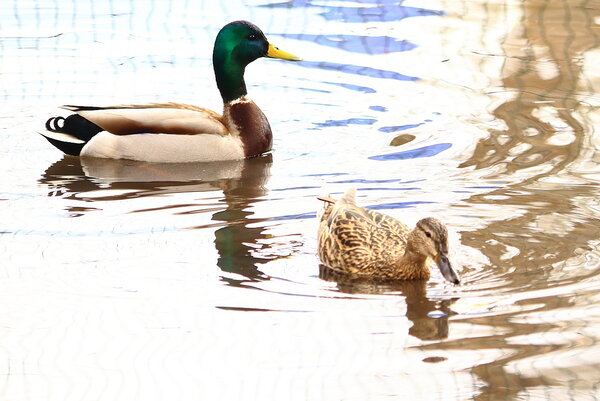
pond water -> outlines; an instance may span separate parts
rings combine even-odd
[[[8,1],[0,4],[0,166],[2,173],[0,206],[0,400],[514,400],[600,400],[600,263],[599,138],[594,129],[600,121],[600,0],[393,1],[389,0],[115,1]],[[65,157],[37,134],[59,104],[109,104],[175,101],[222,109],[211,66],[212,41],[222,25],[237,18],[259,24],[273,43],[305,59],[298,63],[261,59],[249,66],[246,76],[250,95],[269,117],[275,135],[273,154],[245,161],[207,164],[153,164]],[[350,187],[358,188],[358,202],[413,224],[421,217],[435,216],[449,225],[453,261],[462,275],[463,285],[453,287],[434,269],[431,281],[383,285],[345,280],[320,271],[316,253],[317,195],[337,196]]]

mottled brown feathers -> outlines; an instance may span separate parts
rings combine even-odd
[[[442,254],[447,263],[447,230],[441,222],[432,218],[421,220],[413,231],[401,222],[384,214],[359,207],[355,204],[355,190],[349,190],[343,197],[333,203],[326,196],[324,207],[321,213],[318,235],[318,253],[322,263],[332,269],[358,276],[381,279],[399,280],[428,279],[430,275],[428,264],[429,259],[440,259]],[[451,277],[449,281],[458,282],[458,280]]]

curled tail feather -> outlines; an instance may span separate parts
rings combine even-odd
[[[46,122],[45,127],[47,131],[41,134],[53,145],[63,152],[67,154],[78,156],[84,145],[103,129],[78,114],[74,114],[65,118],[61,116],[49,118]]]
[[[342,201],[343,203],[355,205],[356,203],[356,189],[352,188],[347,190],[341,198],[337,200],[333,198],[330,196],[319,196],[316,198],[326,203],[333,204],[334,204],[339,201]]]
[[[356,205],[356,189],[352,188],[346,191],[342,197],[336,200],[330,196],[319,196],[316,198],[324,202],[323,207],[319,212],[318,217],[320,221],[327,221],[334,210],[339,210],[339,209],[349,205]]]
[[[346,191],[343,196],[339,199],[339,203],[340,202],[347,205],[356,205],[356,190],[355,188],[351,188],[347,190]]]

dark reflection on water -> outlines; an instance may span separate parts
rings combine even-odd
[[[258,269],[259,265],[287,255],[269,251],[269,247],[276,246],[276,242],[263,241],[271,238],[262,224],[266,219],[252,218],[252,206],[267,194],[266,184],[270,176],[271,154],[251,159],[227,162],[206,163],[159,164],[120,160],[75,158],[66,156],[48,168],[38,181],[50,187],[49,195],[90,202],[90,208],[69,207],[70,217],[77,217],[88,211],[96,210],[93,202],[116,201],[171,193],[221,191],[224,196],[208,206],[204,203],[200,211],[197,205],[187,205],[196,209],[183,213],[214,212],[212,218],[213,224],[191,227],[198,230],[217,226],[214,243],[219,256],[217,266],[225,272],[241,275],[243,279],[223,275],[223,280],[232,285],[240,285],[249,279],[251,281],[269,279]],[[111,192],[104,196],[96,194],[92,199],[87,194],[92,191],[101,191],[120,190],[115,194]],[[296,247],[301,246],[302,241],[287,239],[292,243],[297,242]],[[175,206],[167,204],[160,209],[167,209]],[[135,210],[141,212],[154,210]]]
[[[562,383],[545,378],[533,376],[533,372],[529,372],[525,375],[508,371],[507,367],[513,362],[555,351],[562,345],[552,344],[516,344],[507,340],[518,336],[523,337],[537,333],[546,333],[555,331],[559,326],[548,323],[542,323],[534,325],[524,324],[516,324],[511,320],[518,317],[520,313],[511,313],[509,314],[483,318],[471,317],[469,323],[475,325],[490,326],[499,334],[473,339],[459,339],[446,341],[442,344],[426,344],[418,347],[424,350],[455,350],[459,351],[467,349],[474,353],[489,349],[501,349],[503,355],[497,358],[493,362],[478,364],[471,368],[473,373],[478,376],[486,383],[481,389],[481,393],[474,397],[475,400],[510,400],[527,387],[542,387],[559,385]],[[520,307],[529,304],[534,306],[541,302],[549,308],[560,308],[565,306],[564,298],[550,297],[546,299],[541,299],[519,302]]]
[[[320,264],[319,269],[319,278],[336,283],[339,291],[351,294],[396,294],[404,296],[407,308],[406,316],[413,324],[409,330],[409,334],[422,340],[440,340],[448,337],[448,318],[455,314],[450,307],[458,298],[442,299],[428,298],[426,282],[421,280],[409,281],[395,281],[395,282],[372,280],[357,277],[338,272]]]
[[[171,193],[207,191],[225,188],[228,181],[236,178],[241,175],[245,165],[243,161],[232,161],[212,163],[149,163],[124,160],[82,158],[66,156],[46,169],[39,182],[48,185],[51,191],[48,196],[64,196],[71,199],[89,200],[85,193],[92,191],[121,190],[118,194],[94,197],[95,200],[120,200]]]
[[[258,269],[259,265],[268,262],[271,258],[263,256],[257,256],[263,247],[269,246],[259,241],[267,238],[266,229],[257,223],[265,221],[265,219],[252,219],[251,206],[267,193],[266,184],[269,177],[269,172],[273,157],[269,156],[246,160],[246,165],[239,178],[230,181],[223,192],[226,209],[213,214],[212,220],[225,223],[223,227],[218,229],[215,233],[215,245],[219,254],[218,265],[224,272],[236,273],[252,281],[269,278]],[[238,286],[248,280],[223,276],[223,280],[229,284]]]

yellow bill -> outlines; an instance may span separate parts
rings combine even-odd
[[[266,56],[270,58],[274,58],[292,61],[301,61],[302,59],[294,55],[284,51],[273,45],[269,43],[268,51]]]

